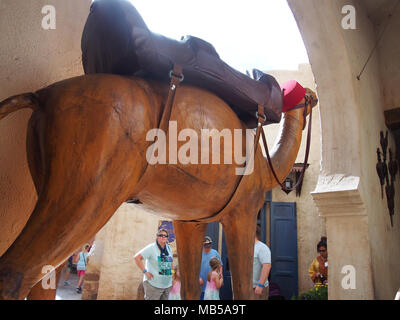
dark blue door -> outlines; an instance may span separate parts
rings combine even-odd
[[[298,270],[297,247],[297,235],[296,208],[295,203],[285,202],[271,202],[271,211],[270,226],[271,237],[270,241],[271,247],[272,264],[270,280],[278,285],[285,299],[289,299],[294,295],[298,295]]]

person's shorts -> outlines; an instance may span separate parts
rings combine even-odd
[[[148,281],[143,281],[144,293],[144,299],[147,300],[168,300],[169,292],[171,288],[172,287],[166,288],[158,288],[153,286],[148,283]]]
[[[85,275],[85,270],[77,270],[77,272],[78,276]]]

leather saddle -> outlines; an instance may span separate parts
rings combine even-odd
[[[96,0],[92,5],[83,31],[81,44],[83,68],[86,74],[97,73],[111,73],[125,75],[135,75],[151,77],[166,81],[175,63],[182,67],[185,83],[203,88],[212,92],[227,102],[242,121],[250,128],[256,127],[258,119],[256,115],[258,110],[258,105],[264,106],[265,124],[280,122],[283,102],[281,89],[275,78],[258,70],[253,70],[253,79],[246,75],[234,69],[221,60],[214,47],[209,43],[199,38],[191,36],[184,37],[179,41],[151,32],[134,6],[126,0]]]

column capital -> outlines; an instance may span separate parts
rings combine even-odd
[[[345,176],[341,174],[337,174],[328,176],[319,175],[318,182],[316,188],[311,194],[316,205],[319,211],[320,216],[325,217],[352,216],[366,216],[365,205],[360,192],[360,177],[354,176]]]

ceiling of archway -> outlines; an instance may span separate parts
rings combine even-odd
[[[375,27],[379,27],[387,18],[388,15],[395,6],[398,1],[399,0],[362,0],[361,2],[362,4],[366,10],[369,17],[371,21]]]

